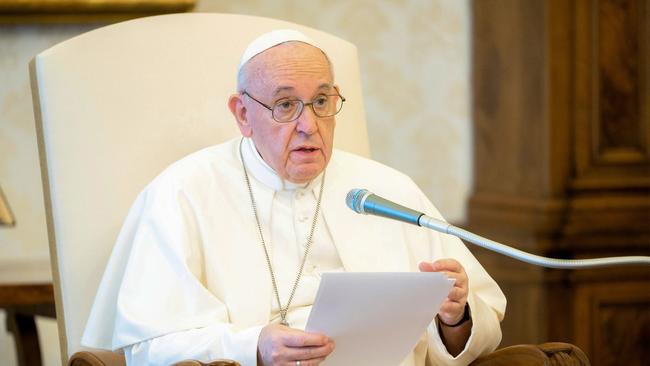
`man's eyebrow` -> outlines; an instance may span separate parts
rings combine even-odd
[[[331,89],[334,87],[330,84],[328,83],[324,83],[322,84],[318,87],[319,91],[321,89]]]
[[[275,96],[282,92],[287,91],[291,91],[295,89],[294,87],[288,86],[282,86],[277,88],[276,88],[273,94],[273,96]]]
[[[291,91],[295,90],[295,88],[291,86],[283,86],[276,88],[272,96],[276,96],[281,93],[287,91]],[[328,83],[324,83],[320,85],[319,84],[318,90],[327,89],[331,89],[334,87],[330,84]]]

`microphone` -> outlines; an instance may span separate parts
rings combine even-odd
[[[412,224],[419,225],[419,220],[424,214],[392,202],[374,194],[364,189],[353,189],[346,195],[346,203],[349,208],[358,213],[375,215],[397,220]]]
[[[525,252],[480,236],[424,214],[415,210],[405,207],[376,195],[365,189],[351,189],[346,196],[346,205],[356,213],[374,215],[396,220],[423,227],[429,228],[439,232],[452,235],[484,248],[527,263],[549,268],[568,269],[579,269],[620,265],[650,265],[650,256],[630,256],[584,259],[561,259],[544,257]]]

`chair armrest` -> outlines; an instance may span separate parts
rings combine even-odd
[[[193,360],[186,360],[174,364],[171,366],[240,366],[240,364],[234,361],[226,360],[220,360],[212,361],[208,363],[204,363],[199,361]]]
[[[94,350],[92,351],[80,351],[73,354],[68,361],[68,366],[125,366],[126,364],[125,359],[123,354],[113,352],[106,350]]]
[[[557,342],[551,342],[538,345],[516,345],[503,348],[481,357],[474,361],[471,366],[544,366],[548,365],[561,366],[589,366],[590,362],[582,350],[572,344]]]
[[[125,366],[126,364],[125,359],[123,354],[113,352],[105,350],[94,350],[92,351],[80,351],[73,354],[68,362],[68,366]],[[205,363],[194,360],[185,360],[172,365],[175,366],[240,366],[240,364],[234,361],[224,360],[218,360]]]

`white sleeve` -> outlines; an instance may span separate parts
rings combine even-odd
[[[172,333],[128,346],[124,350],[127,365],[156,365],[167,366],[179,361],[191,359],[203,362],[209,362],[221,359],[235,360],[244,366],[255,366],[257,362],[257,343],[262,326],[249,328],[235,333],[228,324],[214,324],[207,327]]]
[[[198,213],[191,199],[181,190],[170,184],[162,184],[149,188],[141,198],[143,202],[143,212],[136,218],[137,222],[128,226],[133,228],[133,234],[122,236],[131,247],[120,284],[112,345],[112,349],[123,349],[129,365],[167,365],[187,359],[206,361],[218,359],[232,359],[244,365],[256,365],[257,343],[262,326],[238,327],[231,323],[228,309],[218,294],[211,291],[206,287],[205,262],[202,248],[204,244],[200,228],[195,218]]]
[[[429,348],[429,361],[435,365],[468,365],[481,355],[491,352],[499,345],[502,336],[500,322],[505,313],[506,299],[499,287],[461,241],[453,236],[441,234],[442,252],[443,257],[453,258],[459,261],[464,267],[469,279],[469,289],[468,300],[472,322],[471,334],[462,352],[455,357],[449,354],[440,337],[436,322],[434,321],[428,326]]]

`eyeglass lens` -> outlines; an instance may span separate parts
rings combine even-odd
[[[280,101],[275,104],[272,111],[274,119],[280,122],[289,122],[298,118],[303,111],[305,104],[310,105],[315,114],[320,117],[327,117],[332,116],[338,113],[342,107],[343,100],[337,95],[322,95],[308,103],[304,103],[300,100],[289,99]]]

